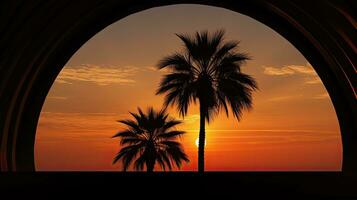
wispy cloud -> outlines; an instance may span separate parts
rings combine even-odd
[[[61,72],[57,78],[55,82],[62,83],[72,84],[73,81],[80,81],[91,82],[100,85],[119,84],[124,85],[131,84],[135,83],[133,76],[137,73],[138,69],[137,67],[131,67],[129,66],[125,67],[121,67],[110,65],[102,65],[104,66],[84,64],[77,66],[66,66]]]
[[[40,118],[38,126],[40,129],[44,129],[59,130],[66,132],[91,132],[100,133],[106,130],[112,130],[122,126],[117,121],[118,119],[127,118],[129,114],[109,113],[72,113],[50,112],[42,112]]]
[[[145,70],[157,72],[164,73],[170,72],[171,71],[166,68],[160,69],[156,68],[158,67],[153,66],[149,66],[144,68],[147,69]]]
[[[321,83],[320,79],[315,71],[309,63],[305,64],[307,65],[286,65],[281,67],[263,66],[264,70],[264,74],[272,76],[282,76],[299,75],[303,75],[306,77],[305,84],[314,84]]]
[[[313,75],[317,75],[313,68],[312,68],[310,64],[306,64],[308,65],[286,65],[282,67],[277,67],[263,66],[264,70],[264,73],[268,75],[279,76],[283,75],[302,74]]]
[[[147,70],[152,71],[159,71],[159,69],[153,66],[149,66],[144,68]]]
[[[317,84],[322,83],[320,78],[318,76],[314,76],[312,77],[308,77],[304,83],[307,84]]]
[[[265,145],[270,144],[284,144],[301,143],[305,144],[309,143],[331,141],[336,141],[340,140],[340,136],[338,131],[317,130],[306,130],[302,129],[298,130],[289,129],[285,130],[280,129],[264,130],[245,130],[233,129],[221,130],[214,129],[210,130],[206,130],[207,134],[208,143],[211,145],[219,144],[220,146],[245,145],[250,144],[255,145],[262,145],[266,147]],[[199,130],[191,130],[189,131],[197,133]],[[255,147],[259,149],[259,146]]]
[[[274,102],[283,101],[297,99],[303,98],[303,95],[290,95],[286,96],[281,96],[273,97],[267,100],[270,101]]]
[[[90,133],[90,138],[110,138],[117,131],[125,126],[117,122],[117,120],[129,118],[129,114],[113,113],[103,113],[97,112],[93,113],[67,112],[41,112],[41,114],[38,125],[38,129],[42,134],[40,135],[48,135],[44,133],[50,132],[61,133],[61,137],[74,138],[80,138],[84,134]]]
[[[67,97],[61,96],[49,96],[46,98],[50,99],[59,100],[67,100]]]
[[[274,97],[267,99],[267,101],[274,102],[288,101],[295,100],[309,100],[313,99],[320,100],[329,99],[329,97],[328,93],[322,93],[324,94],[319,94],[312,96],[297,95],[279,96]]]
[[[313,97],[313,99],[328,99],[329,97],[328,93],[322,93],[324,94],[320,94]]]
[[[194,115],[189,115],[185,117],[183,121],[184,121],[185,124],[194,124],[198,122],[200,118],[199,114],[192,114]]]
[[[118,131],[123,129],[125,126],[117,122],[118,119],[129,118],[129,114],[111,113],[71,113],[49,112],[42,112],[37,130],[40,141],[53,141],[53,142],[66,140],[85,141],[91,140],[101,142],[112,142],[111,137]],[[206,131],[208,144],[211,146],[220,145],[220,149],[213,149],[216,151],[229,149],[229,146],[242,145],[259,145],[253,148],[265,147],[270,144],[288,144],[297,143],[304,144],[329,141],[339,141],[340,137],[338,131],[329,130],[291,129],[247,129],[243,130],[237,129],[208,129]],[[188,150],[192,144],[191,139],[197,137],[198,130],[194,129],[181,129],[187,131],[183,140]],[[199,115],[190,115],[184,122],[185,127],[191,122],[195,122],[199,119]]]

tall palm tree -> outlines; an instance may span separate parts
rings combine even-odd
[[[130,113],[134,119],[119,120],[118,122],[126,125],[126,129],[117,133],[112,137],[120,137],[121,139],[120,144],[124,145],[115,157],[113,161],[113,164],[121,159],[123,166],[123,170],[126,171],[132,162],[136,170],[143,170],[145,164],[146,166],[147,172],[152,172],[156,163],[159,163],[165,171],[166,165],[171,171],[173,164],[180,168],[183,161],[188,162],[188,158],[179,142],[175,141],[178,137],[185,133],[184,131],[175,130],[175,126],[182,123],[181,121],[170,118],[164,109],[156,112],[151,106],[145,114],[139,107],[138,109],[138,113]]]
[[[241,119],[243,110],[249,110],[252,106],[252,92],[258,89],[257,84],[253,78],[241,71],[241,65],[245,63],[249,58],[246,54],[237,52],[238,42],[234,41],[224,42],[224,30],[219,30],[209,35],[207,31],[197,32],[192,36],[185,34],[175,34],[181,39],[184,44],[184,48],[182,52],[172,54],[165,57],[159,62],[158,67],[160,69],[166,68],[171,72],[166,74],[161,81],[156,94],[166,94],[165,99],[165,106],[172,105],[176,105],[181,116],[186,116],[189,105],[193,102],[198,101],[200,112],[200,123],[198,155],[198,168],[199,172],[204,172],[204,160],[205,122],[209,123],[222,108],[228,116],[229,107],[235,118]]]

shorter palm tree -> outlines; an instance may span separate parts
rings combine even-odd
[[[118,122],[126,125],[126,129],[117,133],[113,137],[121,137],[120,144],[123,146],[113,160],[113,164],[120,160],[123,162],[123,170],[126,171],[133,162],[135,170],[143,170],[145,165],[146,165],[147,172],[152,172],[156,163],[159,163],[163,170],[165,170],[167,166],[172,171],[172,166],[176,165],[179,169],[181,167],[182,161],[189,162],[189,160],[180,143],[175,140],[186,132],[174,129],[176,125],[183,123],[168,116],[165,109],[156,112],[151,106],[145,114],[139,107],[138,109],[138,113],[134,113],[130,112],[134,119],[119,120]]]

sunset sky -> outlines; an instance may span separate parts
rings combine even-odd
[[[150,106],[160,109],[163,102],[163,96],[155,96],[161,76],[168,72],[156,70],[156,65],[161,58],[183,48],[175,33],[192,33],[203,30],[214,31],[221,28],[226,29],[226,40],[241,40],[239,51],[248,53],[252,58],[243,68],[243,72],[251,75],[257,80],[260,90],[254,93],[254,106],[252,111],[243,113],[243,119],[239,122],[230,115],[228,119],[223,113],[215,118],[206,129],[207,138],[205,162],[207,171],[253,171],[328,170],[337,171],[341,170],[342,148],[338,122],[332,103],[321,81],[307,60],[286,40],[272,29],[249,17],[222,8],[194,5],[177,5],[150,9],[129,16],[109,26],[89,40],[67,63],[57,78],[48,95],[39,120],[36,138],[35,157],[37,170],[104,171],[121,171],[120,163],[112,165],[112,159],[120,148],[118,138],[110,138],[118,131],[124,129],[116,120],[130,118],[129,111],[136,111],[137,107],[145,109]],[[179,128],[188,132],[180,140],[191,161],[180,169],[188,171],[197,170],[197,148],[194,142],[198,136],[199,122],[199,114],[197,106],[191,106],[188,114]],[[169,113],[174,117],[180,118],[174,108],[170,108]]]

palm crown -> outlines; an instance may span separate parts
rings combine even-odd
[[[187,155],[184,152],[180,143],[174,140],[186,132],[174,129],[175,126],[181,123],[181,121],[170,118],[164,109],[156,112],[153,108],[149,108],[146,114],[138,107],[138,113],[130,113],[134,119],[119,120],[118,122],[126,125],[126,129],[117,133],[112,137],[119,137],[121,138],[120,142],[123,146],[114,159],[112,163],[116,163],[118,160],[122,160],[123,166],[123,170],[126,171],[132,162],[136,170],[142,170],[146,164],[147,171],[153,171],[156,161],[165,171],[166,165],[170,171],[175,164],[180,169],[182,161],[189,162]]]
[[[236,41],[223,42],[224,30],[218,30],[210,36],[207,31],[198,32],[193,36],[182,34],[175,34],[181,39],[184,44],[184,48],[182,52],[174,53],[163,58],[158,65],[159,69],[167,68],[170,72],[164,76],[157,91],[157,94],[166,94],[165,99],[165,106],[172,105],[176,105],[181,116],[186,116],[190,103],[198,101],[200,108],[200,116],[201,120],[200,125],[199,150],[199,170],[203,172],[203,167],[204,163],[203,158],[205,119],[209,122],[213,116],[223,109],[228,116],[229,107],[235,117],[239,120],[244,109],[250,109],[252,106],[252,92],[257,89],[257,84],[253,78],[241,72],[241,65],[249,59],[246,54],[237,52],[238,42]]]

